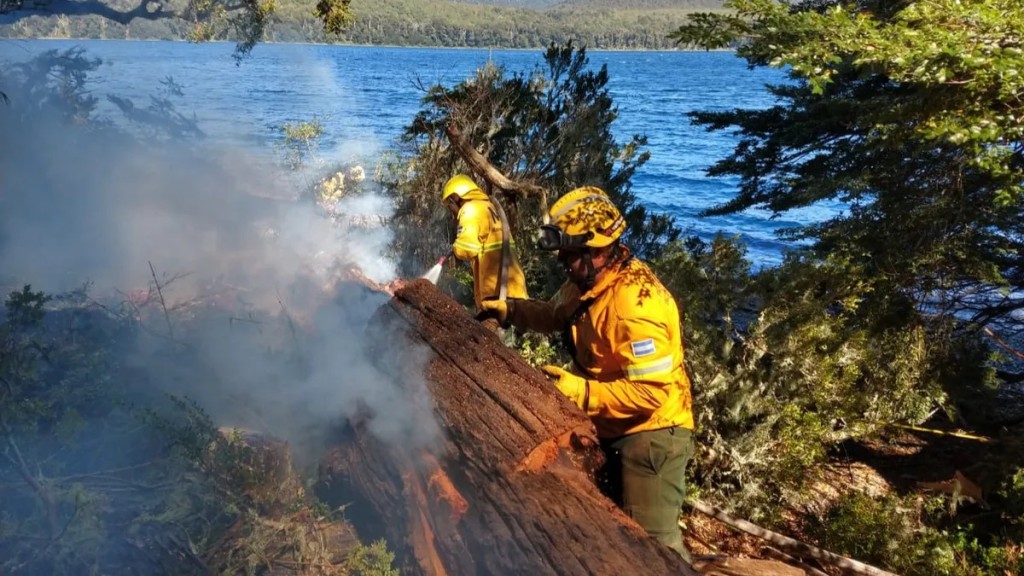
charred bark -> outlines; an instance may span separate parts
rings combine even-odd
[[[432,445],[383,443],[364,424],[354,423],[347,439],[328,453],[321,462],[319,496],[333,506],[347,505],[346,515],[365,539],[384,536],[396,552],[403,574],[632,574],[642,569],[645,574],[696,574],[676,554],[656,541],[597,490],[592,474],[602,460],[593,424],[537,371],[426,281],[417,281],[396,290],[395,297],[378,311],[373,331],[397,330],[410,344],[427,344],[430,355],[423,384],[410,383],[404,390],[405,401],[422,405],[438,419],[443,437]],[[408,345],[388,345],[390,357]]]

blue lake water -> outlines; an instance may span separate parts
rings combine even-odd
[[[239,66],[232,58],[232,43],[189,44],[180,42],[4,40],[0,42],[0,61],[24,60],[44,50],[81,46],[105,63],[93,77],[92,89],[99,95],[108,93],[131,98],[143,105],[169,75],[184,89],[184,97],[176,102],[179,110],[196,116],[208,137],[270,150],[281,124],[319,117],[327,130],[326,154],[374,154],[387,149],[420,108],[421,85],[458,83],[490,60],[511,72],[528,71],[542,61],[542,51],[292,45],[261,45]],[[777,260],[781,243],[774,238],[777,229],[820,219],[832,213],[830,208],[805,209],[773,220],[767,212],[756,210],[724,217],[698,218],[697,212],[730,198],[736,189],[736,180],[707,178],[705,169],[731,151],[737,137],[727,133],[711,133],[691,124],[685,114],[692,111],[767,107],[774,103],[764,84],[785,80],[779,71],[749,70],[744,61],[727,52],[590,52],[591,66],[608,65],[609,89],[621,113],[613,131],[621,142],[633,134],[646,134],[652,159],[635,174],[634,192],[651,210],[675,216],[679,225],[707,238],[718,231],[740,235],[748,242],[751,257],[762,264]]]

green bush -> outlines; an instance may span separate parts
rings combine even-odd
[[[394,560],[394,554],[388,550],[386,542],[381,539],[375,541],[368,545],[358,545],[348,556],[344,573],[348,576],[399,576],[400,572],[391,566]]]
[[[1020,541],[1015,546],[1012,539],[994,540],[970,523],[957,524],[950,514],[950,496],[890,495],[878,499],[856,492],[842,497],[821,518],[810,521],[807,527],[809,533],[821,547],[906,576],[998,576],[1021,573],[1024,563]]]
[[[780,266],[752,272],[742,243],[720,235],[708,243],[695,238],[670,244],[654,262],[655,270],[678,300],[684,319],[687,366],[693,385],[701,453],[694,471],[703,489],[754,518],[770,515],[780,505],[798,498],[808,469],[825,461],[833,447],[843,440],[873,435],[880,422],[921,422],[947,401],[946,390],[980,373],[987,354],[977,353],[977,340],[966,338],[941,321],[929,322],[898,291],[881,298],[886,286],[866,284],[847,272],[847,261],[817,261],[797,253],[789,254]]]

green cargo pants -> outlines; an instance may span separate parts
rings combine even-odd
[[[681,531],[678,524],[685,493],[685,469],[694,452],[691,430],[677,427],[641,432],[601,442],[608,461],[598,474],[602,490],[651,535],[680,554],[689,562],[690,556],[683,543]]]

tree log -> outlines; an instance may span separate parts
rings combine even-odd
[[[383,442],[372,432],[372,421],[351,423],[347,439],[329,452],[321,461],[318,495],[331,506],[345,506],[345,513],[364,539],[386,537],[404,574],[569,574],[668,574],[692,576],[696,574],[679,556],[649,536],[598,490],[592,474],[602,460],[593,424],[537,371],[428,282],[420,280],[398,287],[392,300],[378,311],[367,339],[380,343],[380,333],[397,330],[413,347],[392,341],[379,354],[393,362],[405,350],[424,343],[431,349],[423,385],[405,381],[403,402],[426,404],[439,422],[444,436],[434,444]]]

